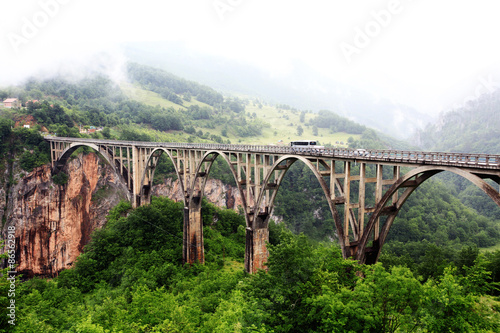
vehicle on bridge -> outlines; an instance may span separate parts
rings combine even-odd
[[[370,155],[370,153],[365,149],[356,149],[353,153],[354,156],[356,156],[369,157]]]
[[[321,149],[323,149],[326,147],[318,145],[316,140],[297,140],[299,141],[294,141],[290,142],[290,146],[291,146],[293,151],[296,152],[315,152]]]

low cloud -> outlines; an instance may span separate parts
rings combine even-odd
[[[72,52],[65,54],[58,54],[53,57],[44,56],[39,58],[35,58],[29,62],[13,62],[9,68],[3,69],[0,78],[0,85],[5,86],[20,84],[27,79],[33,77],[39,79],[49,79],[55,77],[61,77],[69,81],[78,81],[92,75],[101,74],[109,77],[116,82],[121,82],[126,80],[126,67],[127,59],[119,47],[114,47],[92,52]]]

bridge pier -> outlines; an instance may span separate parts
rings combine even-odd
[[[183,245],[183,259],[184,263],[192,264],[197,263],[204,264],[203,224],[201,212],[201,197],[193,197],[184,209]]]
[[[132,207],[135,208],[139,207],[141,204],[141,199],[140,195],[141,191],[141,186],[138,175],[138,172],[133,172],[134,178],[132,190]],[[132,170],[140,170],[140,152],[138,148],[134,145],[131,146],[132,154]]]
[[[268,229],[269,214],[259,214],[254,217],[251,229],[247,227],[246,232],[245,264],[245,270],[249,273],[255,273],[261,269],[268,269],[265,265],[269,255],[266,244],[269,240],[269,227]]]

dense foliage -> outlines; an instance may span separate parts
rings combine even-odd
[[[182,243],[182,206],[167,199],[156,199],[149,205],[132,211],[128,203],[123,202],[110,212],[107,225],[101,230],[94,233],[91,241],[72,269],[62,272],[59,277],[51,280],[35,279],[18,284],[19,295],[16,301],[16,326],[4,325],[0,330],[4,332],[329,332],[491,332],[500,330],[500,303],[490,295],[493,286],[489,269],[500,267],[500,250],[488,258],[478,255],[465,265],[447,264],[440,274],[424,282],[407,267],[378,265],[365,267],[343,259],[338,248],[322,244],[314,245],[305,235],[297,236],[272,224],[270,232],[268,271],[252,275],[245,274],[242,269],[244,241],[244,219],[233,212],[221,210],[205,203],[203,209],[207,265],[184,266],[180,263]],[[5,277],[0,284],[1,289],[6,285]]]
[[[12,129],[13,122],[9,119],[0,117],[0,137],[1,141],[0,148],[0,153],[3,157],[8,156],[7,162],[8,168],[12,168],[12,163],[17,155],[19,159],[19,164],[22,169],[29,172],[35,168],[51,162],[50,161],[50,150],[49,145],[42,137],[37,129],[30,129],[22,127],[19,127]]]
[[[195,82],[186,80],[175,76],[165,71],[157,69],[152,67],[140,65],[135,63],[128,64],[128,74],[132,81],[138,83],[146,89],[159,93],[162,97],[182,106],[183,102],[179,95],[187,95],[196,97],[199,101],[212,106],[223,102],[223,96],[209,87],[201,85]]]
[[[323,110],[318,112],[318,115],[310,121],[311,124],[316,126],[319,128],[329,128],[332,133],[339,132],[345,132],[355,134],[362,134],[366,127],[348,119],[340,116],[332,112]]]

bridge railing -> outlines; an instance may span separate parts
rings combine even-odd
[[[142,147],[157,147],[187,149],[198,149],[233,152],[266,153],[281,155],[285,154],[310,156],[315,157],[327,157],[343,159],[350,159],[372,161],[417,164],[423,164],[474,167],[494,169],[500,169],[500,155],[480,154],[472,154],[437,152],[410,151],[394,150],[382,150],[339,148],[328,147],[324,148],[298,147],[265,145],[209,144],[186,143],[164,142],[147,142],[125,141],[55,137],[46,137],[45,139],[49,141],[68,142],[75,143],[79,142],[100,145],[131,146]]]

